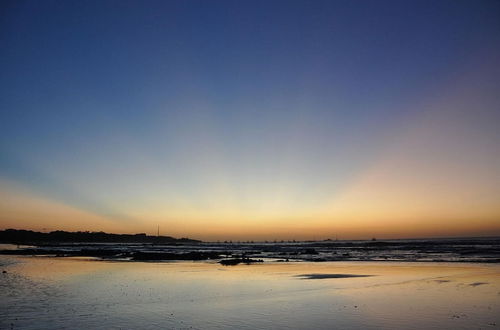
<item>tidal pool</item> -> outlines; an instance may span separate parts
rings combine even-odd
[[[325,262],[321,263],[297,262],[226,266],[208,262],[113,262],[79,258],[25,257],[0,256],[0,280],[0,329],[283,329],[483,329],[500,328],[500,264],[366,262]]]

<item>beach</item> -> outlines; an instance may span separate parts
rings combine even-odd
[[[0,291],[0,329],[270,329],[494,329],[500,327],[500,265],[494,263],[392,262],[269,262],[247,265],[223,266],[214,261],[131,262],[127,261],[108,261],[85,257],[0,256]]]

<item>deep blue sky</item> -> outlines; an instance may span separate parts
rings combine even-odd
[[[474,97],[483,102],[479,109],[467,109],[483,114],[472,130],[489,142],[484,154],[479,156],[478,165],[491,158],[490,140],[498,138],[491,123],[500,120],[497,82],[500,50],[500,1],[445,1],[1,1],[0,12],[0,177],[11,185],[20,185],[34,194],[104,216],[129,221],[133,216],[122,205],[152,199],[158,204],[203,211],[223,205],[243,213],[271,209],[285,216],[299,203],[314,208],[341,193],[362,172],[371,167],[422,113],[428,113],[434,101],[449,104],[462,103],[460,88],[475,88]],[[469,122],[463,112],[450,115],[459,122]],[[443,145],[444,151],[453,146],[453,137]],[[272,198],[279,206],[265,204]]]

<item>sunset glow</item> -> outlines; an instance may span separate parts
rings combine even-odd
[[[375,2],[292,2],[211,2],[172,1],[121,3],[121,10],[96,2],[47,2],[11,2],[0,18],[1,60],[0,71],[0,227],[46,231],[62,229],[155,234],[158,225],[163,235],[210,240],[275,240],[396,238],[500,235],[500,3],[493,1],[392,2],[383,8]]]

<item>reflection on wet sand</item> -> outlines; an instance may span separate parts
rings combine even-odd
[[[500,265],[428,263],[339,262],[311,263],[306,262],[268,263],[225,267],[213,262],[108,262],[82,258],[13,257],[1,256],[0,268],[8,272],[0,275],[0,328],[42,329],[47,328],[95,328],[151,329],[164,328],[228,329],[285,328],[301,329],[362,328],[366,329],[485,328],[500,324],[496,311],[500,309]]]

